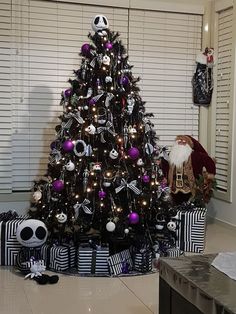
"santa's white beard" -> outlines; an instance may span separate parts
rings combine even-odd
[[[187,161],[192,152],[192,149],[188,144],[184,145],[179,144],[176,142],[173,146],[169,155],[169,158],[170,164],[176,166],[177,168],[183,165],[183,163]]]

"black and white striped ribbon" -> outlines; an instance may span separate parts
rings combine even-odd
[[[141,190],[136,187],[137,183],[137,180],[134,180],[129,183],[128,184],[126,180],[122,178],[121,181],[121,185],[114,190],[116,191],[114,192],[119,193],[122,189],[127,188],[131,189],[134,193],[138,195],[141,194]]]
[[[73,206],[75,211],[75,219],[79,218],[78,217],[80,208],[82,208],[85,213],[88,214],[92,214],[92,211],[86,206],[91,203],[90,202],[88,199],[83,199],[85,200],[81,203],[76,204]]]

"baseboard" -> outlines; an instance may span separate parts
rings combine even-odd
[[[235,232],[236,234],[236,225],[234,225],[224,221],[211,216],[207,216],[207,223],[214,223],[228,229],[229,230],[231,230]]]

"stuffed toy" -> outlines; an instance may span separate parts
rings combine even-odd
[[[171,149],[168,162],[163,159],[163,171],[168,180],[169,187],[170,187],[172,196],[175,204],[178,205],[189,200],[194,200],[197,194],[201,194],[204,203],[208,202],[211,196],[211,191],[214,185],[216,169],[214,160],[210,157],[206,151],[198,141],[192,137],[187,135],[178,135]]]
[[[41,253],[41,246],[47,241],[48,231],[45,225],[42,221],[34,219],[29,219],[24,221],[17,227],[16,234],[17,239],[19,243],[23,246],[20,250],[16,258],[16,265],[19,270],[25,275],[25,278],[30,278],[34,280],[40,284],[46,284],[48,283],[53,284],[58,282],[59,278],[57,275],[50,276],[42,273],[46,270],[45,262],[42,258]]]

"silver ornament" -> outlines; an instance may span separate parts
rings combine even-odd
[[[154,148],[152,144],[148,143],[146,143],[145,146],[145,152],[149,155],[153,154],[154,150]]]
[[[112,77],[110,76],[106,76],[105,79],[105,83],[112,83]]]
[[[114,222],[111,221],[107,223],[106,226],[106,230],[110,232],[113,232],[115,230],[116,226]]]
[[[127,234],[129,233],[129,229],[127,227],[125,230],[124,228],[124,233]]]

